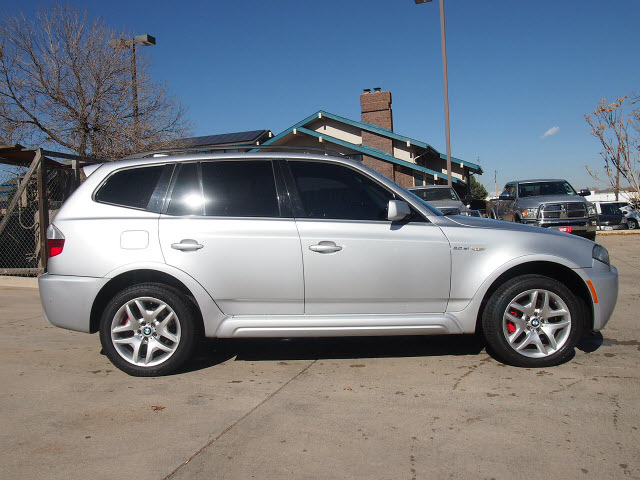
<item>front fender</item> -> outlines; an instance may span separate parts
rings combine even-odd
[[[555,264],[570,269],[578,275],[585,283],[589,278],[584,269],[575,263],[565,258],[552,255],[542,254],[534,254],[517,257],[505,262],[491,272],[478,287],[471,298],[462,298],[461,294],[457,299],[452,296],[449,302],[447,312],[453,314],[462,326],[465,333],[471,333],[475,332],[478,313],[485,296],[496,280],[504,274],[515,268],[541,262]]]

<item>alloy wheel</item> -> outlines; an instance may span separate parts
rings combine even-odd
[[[180,342],[181,334],[180,321],[172,308],[161,300],[151,297],[138,297],[127,302],[116,312],[111,323],[111,339],[118,354],[129,363],[138,366],[149,367],[161,364],[169,359],[175,352]]]
[[[536,358],[546,357],[560,350],[568,340],[571,332],[571,316],[569,308],[560,296],[548,290],[542,289],[532,289],[521,293],[510,301],[503,315],[502,327],[503,333],[509,345],[517,352],[527,357]]]

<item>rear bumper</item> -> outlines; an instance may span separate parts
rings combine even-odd
[[[624,223],[626,224],[608,225],[599,225],[598,228],[599,231],[604,231],[623,230],[627,230],[628,228],[628,224]]]
[[[49,324],[59,327],[77,331],[89,333],[91,308],[98,293],[109,280],[105,278],[83,277],[44,274],[38,280],[40,296],[46,320]]]

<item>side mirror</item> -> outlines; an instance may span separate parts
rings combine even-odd
[[[397,200],[390,200],[388,205],[387,216],[388,220],[393,221],[397,221],[401,220],[405,218],[410,214],[410,210],[409,206],[406,202]]]
[[[506,194],[502,194],[499,196],[499,200],[515,200],[515,196]]]
[[[579,193],[580,196],[586,197],[591,195],[591,193],[589,189],[581,189]]]

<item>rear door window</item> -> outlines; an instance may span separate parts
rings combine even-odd
[[[254,161],[219,161],[202,163],[202,176],[205,210],[205,215],[210,216],[259,217],[276,217],[280,215],[272,162],[268,160],[258,160]]]
[[[185,163],[180,166],[167,211],[168,215],[202,215],[204,205],[198,172],[198,163]]]

